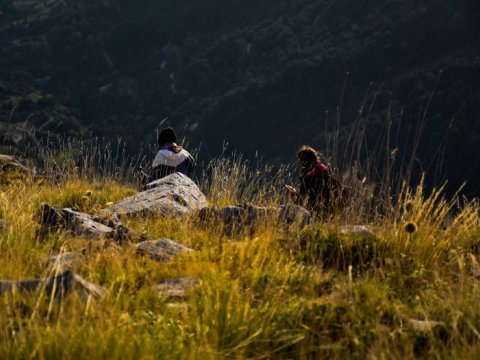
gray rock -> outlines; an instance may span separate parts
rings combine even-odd
[[[251,233],[255,232],[259,225],[266,223],[279,216],[280,208],[274,207],[261,207],[249,205],[233,205],[220,208],[204,208],[200,210],[198,217],[202,225],[206,227],[216,227],[221,226],[225,235],[229,236],[247,231]]]
[[[81,236],[87,238],[94,239],[99,238],[103,236],[113,236],[114,229],[103,224],[99,222],[93,220],[91,216],[87,214],[74,211],[69,208],[65,208],[60,211],[62,211],[66,229],[72,231],[74,235]]]
[[[53,256],[48,259],[47,264],[61,270],[67,270],[72,269],[74,265],[78,259],[80,255],[79,253],[75,252],[66,252]]]
[[[292,204],[288,204],[286,205],[280,206],[280,212],[278,222],[288,225],[296,225],[301,228],[313,223],[313,218],[310,212],[306,209],[298,205]]]
[[[53,296],[57,298],[65,297],[73,291],[77,292],[81,299],[86,301],[91,297],[95,299],[99,299],[105,295],[106,291],[103,287],[91,283],[70,271],[66,271],[56,276],[52,276],[47,278],[19,280],[4,280],[0,281],[0,295],[3,295],[17,291],[20,292],[33,292],[39,290],[43,290],[49,296]]]
[[[107,216],[113,214],[130,216],[147,215],[152,214],[167,217],[180,217],[192,214],[207,206],[207,202],[204,195],[193,181],[182,173],[174,173],[149,184],[151,188],[121,200],[109,207],[103,210],[102,215]]]
[[[143,241],[137,244],[135,248],[135,252],[139,255],[148,257],[155,261],[166,262],[170,260],[175,256],[179,254],[192,253],[193,250],[169,239],[164,238],[157,240],[151,240]]]
[[[159,282],[156,287],[161,297],[167,299],[176,299],[176,300],[185,298],[189,293],[201,285],[201,280],[197,278],[191,277],[183,277],[177,278],[165,279]]]
[[[103,237],[113,238],[117,240],[128,240],[129,230],[123,224],[109,220],[105,220],[109,225],[112,224],[112,226],[108,226],[99,221],[99,217],[94,219],[91,215],[75,211],[69,208],[57,209],[47,204],[43,204],[37,214],[38,221],[41,226],[39,233],[40,237],[43,237],[50,232],[60,230],[69,231],[76,236],[81,236],[90,239],[97,239]]]
[[[2,154],[0,154],[0,162],[1,170],[4,171],[19,171],[25,174],[33,174],[33,171],[22,163],[21,161],[14,156]]]
[[[222,226],[224,234],[228,236],[244,232],[255,233],[259,227],[265,224],[274,224],[287,227],[294,226],[301,228],[312,222],[312,216],[307,210],[299,206],[295,205],[261,207],[247,204],[248,205],[241,205],[229,206],[221,208],[203,208],[199,213],[198,218],[200,223],[204,226]]]

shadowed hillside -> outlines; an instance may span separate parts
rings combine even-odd
[[[335,135],[342,144],[346,141],[351,124],[364,123],[366,147],[362,156],[398,150],[397,161],[407,163],[417,135],[422,134],[414,170],[438,171],[437,182],[448,178],[453,190],[466,178],[473,185],[480,180],[480,158],[476,150],[480,135],[480,41],[479,4],[474,0],[400,1],[307,0],[287,1],[259,0],[158,1],[148,0],[61,1],[57,0],[35,1],[1,0],[0,8],[0,113],[2,124],[22,124],[22,129],[40,128],[40,133],[48,131],[78,135],[92,133],[101,136],[125,138],[133,152],[141,142],[151,142],[151,133],[163,118],[182,131],[192,147],[201,145],[201,156],[205,158],[219,154],[225,141],[249,157],[258,152],[273,162],[287,162],[298,144],[309,143],[330,152]],[[391,121],[390,143],[380,151],[375,146],[387,121]],[[443,168],[438,168],[433,158],[444,154]],[[466,189],[474,195],[480,191],[472,185]],[[331,132],[338,124],[340,129],[338,136]]]

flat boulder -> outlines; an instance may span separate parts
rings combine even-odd
[[[207,200],[196,184],[189,178],[183,174],[177,172],[146,185],[147,190],[143,191],[119,201],[107,208],[103,210],[102,214],[106,216],[114,214],[120,215],[133,216],[155,215],[167,217],[180,217],[192,214],[207,206]]]
[[[143,241],[137,244],[135,248],[136,254],[147,257],[155,261],[164,262],[170,261],[174,256],[181,254],[191,253],[195,251],[187,247],[176,242],[166,238],[163,238],[158,240],[149,240]]]

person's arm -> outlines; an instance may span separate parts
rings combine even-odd
[[[284,185],[284,189],[287,193],[292,194],[298,193],[297,192],[297,190],[292,186],[288,185]]]

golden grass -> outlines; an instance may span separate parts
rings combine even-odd
[[[272,223],[264,226],[251,236],[239,235],[226,238],[218,228],[199,228],[194,219],[182,220],[148,218],[126,220],[127,225],[153,239],[168,237],[196,250],[195,255],[179,257],[168,263],[159,263],[134,255],[133,245],[73,238],[63,233],[52,234],[42,241],[37,238],[35,214],[42,203],[94,213],[112,202],[134,193],[135,189],[106,178],[89,180],[76,175],[60,184],[17,181],[4,186],[0,195],[0,215],[8,222],[0,234],[0,279],[15,279],[47,276],[53,271],[46,266],[47,257],[63,251],[87,248],[87,252],[77,265],[76,272],[87,280],[104,286],[109,292],[105,298],[85,304],[74,295],[62,301],[53,301],[40,294],[8,294],[0,297],[0,358],[33,358],[44,359],[67,358],[186,358],[190,359],[247,358],[334,358],[401,359],[419,357],[476,358],[480,351],[480,285],[472,272],[475,260],[480,260],[480,208],[477,202],[446,201],[441,188],[425,195],[423,183],[413,190],[405,186],[389,212],[379,211],[368,218],[377,236],[341,235],[340,226],[364,223],[367,210],[372,212],[367,183],[352,197],[347,207],[334,218],[316,224],[300,233],[283,229]],[[238,203],[275,204],[281,201],[283,174],[269,180],[267,167],[251,172],[240,160],[218,159],[202,185],[211,203],[218,206]],[[169,303],[158,295],[153,286],[161,279],[195,275],[203,284],[182,303]],[[415,329],[409,319],[438,321],[440,325],[428,330]],[[407,221],[415,224],[415,231],[405,231]]]

